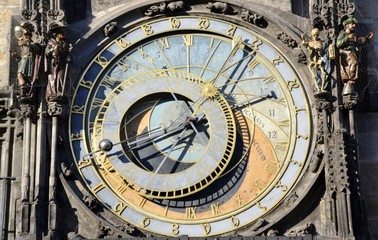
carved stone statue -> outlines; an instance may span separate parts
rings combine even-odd
[[[245,21],[253,24],[259,26],[264,22],[264,20],[263,16],[256,14],[258,13],[253,13],[246,9],[242,9],[241,14],[241,18]]]
[[[341,30],[337,38],[336,46],[339,50],[340,59],[339,60],[340,67],[341,79],[344,84],[343,95],[358,95],[354,90],[354,85],[358,77],[358,58],[357,54],[359,50],[359,46],[366,44],[367,40],[372,39],[374,35],[373,32],[369,32],[367,36],[363,37],[357,37],[355,33],[355,28],[358,22],[355,18],[350,17],[343,22],[343,30]]]
[[[174,12],[182,10],[185,8],[185,5],[183,1],[178,1],[174,2],[170,2],[167,6],[167,8],[170,12]]]
[[[308,66],[315,86],[318,92],[323,92],[325,87],[326,80],[325,61],[324,55],[323,44],[319,37],[319,29],[315,28],[311,30],[311,40],[304,34],[301,35],[302,43],[307,48],[309,57],[309,62]],[[320,81],[320,86],[318,85]]]
[[[207,6],[208,9],[212,12],[226,14],[236,14],[237,12],[233,10],[229,4],[221,2],[213,2],[215,3],[209,2]]]
[[[65,27],[56,25],[50,28],[50,38],[48,41],[45,51],[45,70],[48,75],[48,82],[46,92],[46,101],[55,101],[64,99],[64,90],[66,82],[67,76],[67,71],[68,65],[71,61],[70,54],[70,44],[67,43],[65,36]]]
[[[20,99],[29,98],[33,97],[33,83],[37,80],[38,76],[38,72],[41,58],[40,57],[40,48],[38,44],[32,42],[32,29],[27,26],[29,25],[24,25],[20,26],[15,26],[15,35],[18,40],[18,43],[21,49],[21,53],[19,54],[14,51],[11,51],[11,55],[18,61],[17,80],[18,80],[19,96]]]
[[[169,13],[180,11],[184,9],[185,8],[185,4],[184,1],[178,1],[174,2],[170,2],[169,4],[163,3],[165,2],[158,4],[160,5],[153,5],[148,8],[145,12],[144,14],[147,16],[153,16],[158,14]]]

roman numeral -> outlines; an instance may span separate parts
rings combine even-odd
[[[186,209],[186,218],[189,219],[193,219],[197,218],[196,212],[197,208],[198,207],[189,207],[187,208]]]
[[[212,211],[214,216],[216,216],[220,214],[220,209],[219,211],[220,204],[218,203],[214,204],[211,205]]]
[[[193,44],[193,35],[187,34],[189,35],[183,35],[184,45],[187,46],[192,46]]]
[[[159,39],[159,41],[160,45],[161,43],[161,48],[164,49],[166,49],[170,47],[168,40],[168,38],[163,38]]]

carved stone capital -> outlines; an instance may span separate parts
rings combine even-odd
[[[48,114],[53,117],[58,117],[63,115],[63,108],[65,104],[64,104],[57,102],[47,102],[48,110]]]
[[[337,3],[337,5],[336,7],[337,11],[336,11],[339,17],[339,23],[341,23],[341,20],[344,19],[345,16],[348,16],[353,15],[356,9],[355,4],[352,2],[345,1],[347,2],[343,2]]]
[[[23,20],[26,21],[34,21],[36,19],[37,15],[37,11],[32,9],[25,9],[21,11],[21,15]]]
[[[337,100],[336,99],[335,97],[331,95],[331,93],[327,91],[322,91],[324,92],[318,92],[314,94],[315,98],[315,103],[316,109],[320,112],[322,112],[324,109],[330,112],[333,112],[334,108],[333,106],[333,102]]]
[[[358,95],[356,94],[353,94],[349,95],[343,95],[343,105],[344,109],[349,110],[351,110],[355,108],[358,102]]]
[[[64,19],[65,15],[64,11],[63,11],[60,9],[50,9],[47,13],[47,15],[49,19],[49,20],[56,21],[60,21]]]
[[[36,113],[35,106],[32,104],[21,104],[20,107],[23,118],[34,118],[36,117]]]

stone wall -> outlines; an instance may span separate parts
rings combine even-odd
[[[0,21],[1,25],[0,30],[0,82],[0,88],[5,87],[9,85],[9,77],[10,55],[10,41],[12,36],[11,25],[12,20],[11,16],[15,14],[19,11],[19,6],[18,8],[19,1],[13,0],[2,0],[0,3]]]
[[[374,112],[378,112],[378,101],[376,100],[378,97],[378,30],[378,17],[377,13],[378,5],[378,1],[374,0],[358,0],[360,1],[355,1],[357,9],[355,15],[359,22],[358,26],[358,30],[362,36],[366,34],[370,31],[376,31],[373,42],[367,43],[366,48],[368,54],[366,58],[362,59],[367,64],[368,70],[368,76],[370,83],[367,90],[369,95],[364,100],[369,106],[365,111]]]
[[[378,211],[378,153],[377,149],[378,143],[378,95],[378,32],[375,32],[375,37],[373,43],[369,43],[366,47],[368,52],[367,60],[368,64],[368,75],[370,82],[368,89],[368,97],[363,101],[369,105],[368,109],[364,109],[370,113],[360,113],[356,115],[357,125],[358,155],[363,202],[365,206],[369,232],[371,239],[378,239]],[[369,31],[374,31],[378,30],[378,17],[377,13],[378,5],[378,1],[374,0],[360,0],[355,2],[357,6],[356,15],[360,22],[358,26],[360,32],[365,34]]]

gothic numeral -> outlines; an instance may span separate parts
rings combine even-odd
[[[96,60],[97,63],[103,68],[105,68],[108,64],[108,59],[107,61],[106,57],[102,56],[98,56]]]
[[[284,192],[285,192],[289,189],[288,188],[285,184],[281,184],[279,181],[276,186],[278,188],[279,188]]]
[[[121,38],[116,41],[117,45],[124,49],[131,45],[131,43],[127,41],[123,38]]]
[[[78,166],[81,170],[83,168],[91,165],[91,161],[88,159],[83,159],[78,162]]]
[[[289,90],[292,91],[293,88],[299,88],[299,83],[298,85],[297,79],[293,79],[295,80],[288,81],[287,84]]]
[[[274,59],[271,61],[274,66],[275,66],[281,63],[284,63],[284,60],[280,57],[282,56],[278,56],[278,57]]]
[[[233,25],[229,25],[229,29],[227,31],[228,36],[232,37],[237,29],[237,27]]]
[[[206,18],[199,18],[198,28],[199,27],[201,29],[205,29],[209,28],[210,24],[210,21]]]
[[[177,18],[170,18],[170,25],[172,29],[178,29],[180,27],[181,23]]]
[[[71,140],[74,141],[79,141],[83,140],[83,135],[79,133],[75,133],[77,134],[71,134]]]
[[[81,79],[80,83],[79,81],[79,86],[82,87],[89,89],[91,89],[91,88],[93,84],[93,82],[88,80],[88,81],[83,80],[85,79]]]
[[[81,106],[75,105],[72,107],[72,113],[79,114],[84,114],[84,110],[85,106]]]
[[[172,232],[174,235],[178,235],[180,233],[179,229],[179,225],[177,224],[173,224],[172,227]]]
[[[238,227],[240,224],[240,219],[234,216],[232,218],[231,216],[231,221],[233,226],[236,227]]]
[[[307,135],[302,135],[300,134],[295,137],[300,138],[302,138],[306,140],[310,137]]]
[[[211,232],[211,225],[207,223],[204,223],[200,225],[202,226],[202,227],[205,232],[206,236],[207,235]]]
[[[144,219],[143,219],[142,223],[142,227],[145,228],[149,226],[151,222],[151,219],[150,218],[146,218]]]
[[[257,204],[257,207],[265,211],[267,210],[267,207],[262,205],[259,201]]]
[[[123,211],[127,208],[127,205],[125,203],[121,202],[117,204],[116,204],[113,209],[113,210],[117,215],[121,215]]]
[[[263,43],[259,38],[255,37],[255,40],[251,43],[251,47],[254,51],[258,51],[259,50],[259,46],[263,44]]]
[[[146,36],[152,35],[154,32],[154,30],[153,30],[151,25],[146,24],[142,26],[142,29]]]

